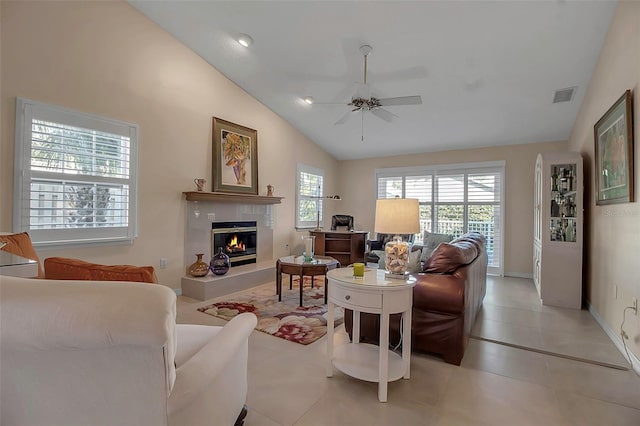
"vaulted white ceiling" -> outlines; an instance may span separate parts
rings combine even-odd
[[[198,1],[130,1],[132,5],[196,52],[218,70],[338,159],[351,159],[443,150],[561,140],[567,140],[593,71],[615,8],[614,1],[515,1]],[[398,117],[391,124],[366,111],[362,117],[357,111],[343,124],[333,124],[349,110],[347,104],[360,88],[363,78],[363,57],[358,48],[365,43],[374,49],[368,58],[368,81],[371,94],[379,98],[414,95],[422,96],[422,105],[385,107]],[[552,104],[555,89],[578,87],[572,102]],[[247,49],[235,42],[240,33],[249,34],[255,42]],[[317,104],[307,105],[301,99],[311,95]],[[318,105],[324,102],[342,105]]]

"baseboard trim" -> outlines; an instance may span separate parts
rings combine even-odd
[[[621,353],[624,358],[628,360],[621,337],[608,325],[591,304],[587,302],[588,311],[590,313],[612,341],[616,347]],[[640,359],[637,358],[633,352],[629,351],[629,356],[631,359],[631,366],[636,373],[640,374]]]
[[[522,278],[527,279],[533,279],[533,274],[531,273],[508,272],[507,272],[505,272],[504,275],[506,277]]]

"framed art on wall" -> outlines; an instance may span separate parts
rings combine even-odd
[[[258,189],[257,131],[213,116],[213,180],[213,192],[219,192],[240,193],[258,195]]]
[[[634,177],[632,103],[631,91],[627,90],[613,105],[594,126],[595,156],[595,174],[596,204],[600,205],[632,202],[634,198]]]

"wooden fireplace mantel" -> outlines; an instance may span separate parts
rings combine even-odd
[[[285,197],[265,196],[246,194],[212,192],[196,191],[188,191],[184,193],[187,201],[208,201],[234,203],[265,204],[281,204],[281,200]]]

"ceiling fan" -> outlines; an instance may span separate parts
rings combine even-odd
[[[373,48],[369,45],[361,45],[360,50],[364,57],[364,72],[363,83],[352,98],[346,105],[350,106],[351,110],[346,113],[337,121],[333,124],[338,125],[345,123],[349,119],[353,112],[361,112],[361,120],[363,129],[364,112],[369,111],[375,116],[391,123],[398,116],[381,107],[389,106],[410,105],[417,105],[422,104],[421,96],[410,96],[386,98],[377,98],[369,95],[369,86],[367,86],[367,59]],[[364,133],[362,130],[362,140],[364,140]],[[344,106],[344,103],[339,104]]]

